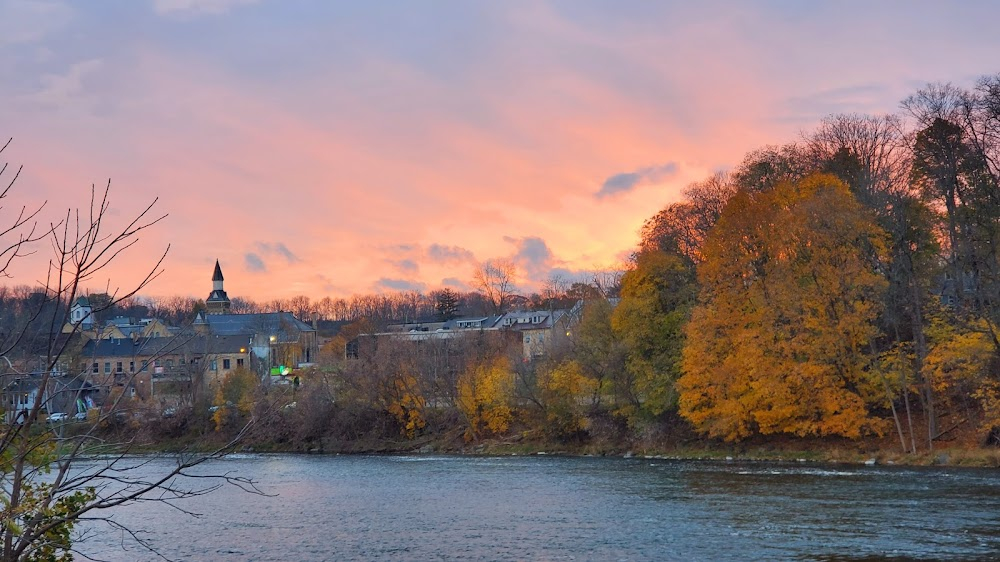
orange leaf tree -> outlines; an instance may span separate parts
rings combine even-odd
[[[740,193],[731,200],[706,243],[703,263],[698,266],[701,295],[686,329],[686,339],[678,388],[680,413],[702,433],[732,441],[756,434],[835,435],[858,437],[865,431],[881,431],[882,422],[870,414],[870,407],[884,398],[870,369],[869,343],[877,334],[875,322],[886,283],[876,270],[874,257],[884,252],[885,236],[840,180],[828,175],[814,175],[794,184],[786,182],[760,194]]]

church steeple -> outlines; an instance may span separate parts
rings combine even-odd
[[[206,301],[206,311],[210,314],[221,314],[228,313],[230,309],[231,303],[223,287],[224,278],[217,258],[212,279],[213,283],[213,289]]]
[[[220,261],[216,260],[215,267],[212,279],[213,283],[213,291],[222,291],[224,279],[219,262]]]

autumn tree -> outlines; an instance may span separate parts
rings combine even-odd
[[[620,408],[636,402],[633,392],[634,386],[631,378],[625,367],[626,357],[626,348],[612,327],[613,308],[610,301],[603,299],[589,300],[584,306],[580,320],[571,330],[572,356],[583,373],[594,381],[593,393],[589,398],[591,407],[596,408],[600,407],[605,394],[610,397],[613,407]]]
[[[472,441],[485,433],[499,435],[507,431],[514,417],[514,406],[513,402],[515,377],[506,358],[502,356],[494,356],[472,365],[460,377],[458,383],[458,405],[466,421],[466,441]]]
[[[700,252],[706,236],[717,220],[729,199],[735,194],[735,185],[728,174],[719,172],[702,181],[691,184],[682,192],[685,200],[669,205],[644,223],[641,232],[640,251],[661,251],[685,257],[693,263],[699,262],[701,258]]]
[[[242,425],[244,419],[250,415],[255,404],[256,392],[260,385],[260,379],[254,372],[245,367],[238,367],[226,374],[222,382],[218,387],[213,401],[214,407],[213,419],[218,431],[235,424]]]
[[[741,192],[730,202],[705,246],[705,259],[698,271],[702,291],[686,330],[687,338],[683,353],[683,375],[678,382],[680,411],[701,433],[733,441],[757,434],[834,435],[857,437],[863,433],[881,431],[881,422],[871,414],[871,408],[885,402],[884,393],[870,375],[869,344],[878,332],[875,325],[885,282],[875,270],[875,256],[884,251],[885,235],[851,195],[846,185],[830,175],[815,175],[796,183],[784,183],[760,195]]]
[[[658,415],[675,408],[677,397],[674,384],[680,374],[680,359],[684,338],[683,329],[696,293],[693,270],[680,257],[658,251],[651,251],[638,254],[635,267],[624,275],[622,282],[622,297],[612,316],[612,328],[624,347],[626,357],[625,368],[630,379],[630,404],[622,411],[631,418],[643,413]]]
[[[557,438],[566,439],[577,437],[589,428],[586,406],[597,391],[598,381],[586,374],[578,362],[571,360],[566,360],[541,371],[537,380],[539,393],[545,416],[546,430]]]

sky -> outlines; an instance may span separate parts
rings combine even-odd
[[[313,299],[402,290],[469,289],[477,262],[510,258],[519,268],[518,286],[528,293],[553,275],[568,280],[621,264],[637,243],[642,222],[679,197],[686,185],[738,164],[746,152],[765,145],[792,142],[830,113],[897,113],[900,100],[931,81],[970,86],[978,76],[998,72],[1000,3],[917,1],[524,1],[330,2],[319,0],[0,0],[0,138],[14,138],[0,160],[24,169],[0,212],[0,222],[22,206],[45,204],[43,219],[56,222],[69,208],[88,207],[92,185],[111,185],[109,225],[121,225],[152,202],[165,218],[90,283],[93,290],[129,286],[145,274],[169,243],[163,274],[142,292],[151,296],[208,296],[215,259],[221,262],[229,295],[260,300],[306,295]],[[51,249],[41,244],[36,253],[15,263],[6,284],[33,284],[42,278]]]

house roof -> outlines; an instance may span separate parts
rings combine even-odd
[[[148,357],[160,355],[174,355],[184,353],[200,354],[219,353],[245,353],[250,343],[248,337],[241,335],[226,336],[214,335],[182,336],[174,337],[149,337],[145,338],[92,340],[85,345],[81,353],[81,357]]]
[[[216,260],[212,281],[223,281],[224,279],[219,262],[220,261]]]
[[[88,297],[84,296],[79,296],[75,301],[75,306],[87,307],[91,307]]]
[[[242,314],[209,314],[204,316],[204,322],[208,325],[211,332],[220,335],[274,335],[281,341],[290,341],[298,339],[298,334],[302,332],[315,332],[312,326],[298,319],[290,312],[274,312],[270,313]]]
[[[552,328],[568,311],[560,310],[513,313],[507,317],[515,320],[507,327],[512,330],[519,331],[546,329]]]
[[[40,385],[41,377],[39,376],[28,375],[22,377],[16,378],[6,385],[3,390],[7,393],[29,393],[38,389]]]

